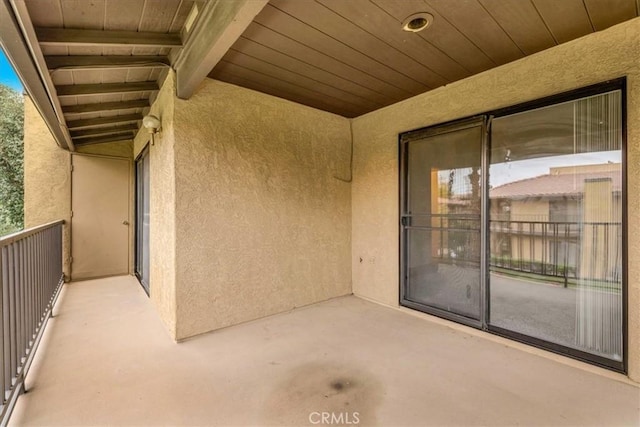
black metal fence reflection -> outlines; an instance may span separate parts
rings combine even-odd
[[[566,287],[570,279],[580,279],[596,281],[621,283],[622,269],[622,228],[620,222],[559,222],[491,220],[490,225],[490,267],[531,274],[563,278]]]

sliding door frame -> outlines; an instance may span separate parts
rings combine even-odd
[[[627,210],[627,169],[626,82],[626,77],[616,79],[539,99],[494,111],[489,113],[491,119],[503,117],[536,109],[572,101],[613,91],[620,90],[621,94],[621,126],[622,186],[622,284],[622,332],[623,354],[622,361],[617,361],[563,345],[551,342],[490,324],[490,292],[489,279],[487,275],[487,296],[486,317],[487,321],[486,330],[492,333],[539,348],[587,362],[602,367],[623,373],[627,373],[628,353],[628,273],[627,250],[628,229]],[[491,130],[489,126],[489,143],[490,145]],[[485,227],[489,227],[488,221]]]
[[[400,178],[399,211],[400,219],[399,223],[400,241],[400,305],[470,326],[484,329],[486,315],[485,311],[487,292],[486,293],[487,261],[486,243],[487,233],[485,225],[487,212],[485,196],[487,180],[485,174],[481,176],[482,182],[480,195],[481,199],[481,209],[479,221],[480,227],[480,271],[479,296],[479,316],[478,320],[435,307],[409,300],[407,296],[408,273],[406,266],[406,257],[408,250],[406,235],[407,231],[407,220],[410,215],[405,215],[407,199],[408,155],[408,145],[412,142],[427,138],[477,127],[481,127],[481,169],[484,170],[487,161],[487,116],[479,115],[401,134],[399,138]]]
[[[134,161],[135,175],[135,198],[134,202],[135,208],[135,215],[134,264],[134,272],[141,286],[147,295],[150,295],[150,277],[143,277],[144,260],[143,251],[144,245],[142,239],[144,210],[142,206],[143,202],[144,191],[149,191],[150,182],[148,188],[142,188],[144,184],[144,178],[140,175],[138,166],[149,156],[149,144],[147,144]],[[150,276],[150,270],[146,273]]]
[[[628,367],[628,226],[627,177],[627,106],[626,77],[619,78],[504,108],[487,112],[483,114],[431,126],[403,133],[398,137],[399,155],[399,258],[400,286],[399,301],[400,305],[463,324],[546,350],[626,374]],[[495,326],[490,324],[490,315],[489,252],[489,156],[491,145],[491,123],[493,119],[592,96],[617,90],[621,91],[622,223],[622,335],[623,353],[622,361],[618,361]],[[482,156],[481,227],[481,279],[480,290],[481,316],[480,321],[415,302],[406,299],[406,289],[408,277],[406,266],[407,243],[405,226],[407,218],[403,215],[406,210],[407,194],[408,152],[407,147],[409,142],[428,137],[476,126],[481,122],[483,127]]]

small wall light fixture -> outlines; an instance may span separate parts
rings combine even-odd
[[[423,30],[429,27],[433,22],[434,16],[426,12],[421,12],[408,16],[402,23],[402,30],[409,32],[418,32]]]
[[[151,145],[154,145],[155,141],[154,142],[154,137],[157,132],[159,132],[161,124],[160,120],[154,115],[146,115],[142,120],[143,127],[147,129],[151,137]]]

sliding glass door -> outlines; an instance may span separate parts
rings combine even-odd
[[[401,304],[413,308],[621,371],[625,365],[625,211],[623,79],[555,97],[490,113],[483,116],[401,134],[400,238],[401,242]]]
[[[136,244],[135,273],[145,291],[149,294],[150,286],[149,278],[150,274],[149,240],[150,236],[150,187],[149,153],[148,146],[141,154],[136,161]]]
[[[412,306],[447,317],[452,316],[479,322],[481,318],[481,285],[482,267],[481,232],[482,152],[484,129],[484,121],[480,119],[454,125],[431,129],[426,132],[403,136],[403,144],[406,163],[404,168],[406,188],[402,214],[404,269],[403,303]]]
[[[623,361],[623,223],[622,118],[620,90],[493,119],[492,142],[489,176],[490,188],[490,324],[500,329],[616,361]]]

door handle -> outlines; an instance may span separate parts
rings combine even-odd
[[[130,223],[126,220],[125,220],[121,223],[124,225],[128,226],[129,224]]]

